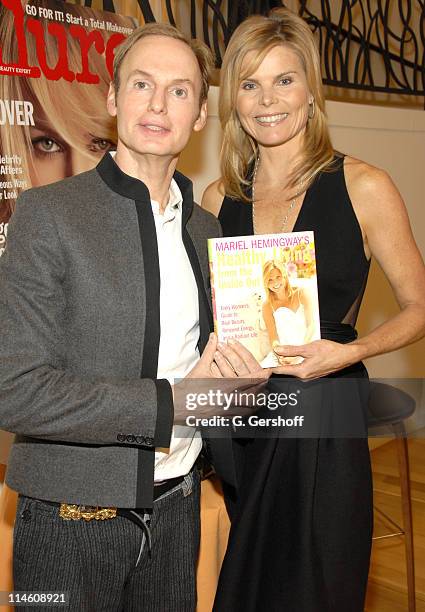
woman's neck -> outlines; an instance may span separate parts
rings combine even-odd
[[[263,182],[272,187],[277,184],[281,185],[285,183],[291,174],[302,150],[301,146],[302,142],[298,136],[281,145],[273,147],[264,147],[260,145],[258,149],[259,157],[258,174]]]

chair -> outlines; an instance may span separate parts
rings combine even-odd
[[[374,536],[374,540],[403,535],[405,539],[408,603],[408,612],[416,612],[415,591],[414,553],[413,542],[412,511],[410,485],[409,464],[407,437],[404,421],[413,414],[416,406],[415,401],[410,395],[399,389],[390,385],[371,381],[368,408],[368,424],[369,436],[377,427],[388,426],[396,438],[397,446],[400,481],[403,522],[403,528],[394,522],[392,518],[375,506],[375,511],[382,515],[397,530],[381,536]]]

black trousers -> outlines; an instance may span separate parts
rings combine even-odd
[[[153,510],[149,517],[141,515],[148,525],[148,530],[121,516],[103,521],[64,520],[59,517],[59,509],[35,499],[19,496],[14,536],[14,590],[19,591],[67,592],[68,603],[58,608],[75,612],[194,612],[196,608],[196,565],[199,547],[200,519],[199,497],[200,493],[199,475],[195,471],[182,483],[155,501]],[[38,610],[52,610],[51,607],[37,605]]]

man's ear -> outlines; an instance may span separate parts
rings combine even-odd
[[[116,95],[115,88],[113,82],[111,82],[109,86],[109,89],[107,97],[107,105],[106,103],[108,113],[112,116],[114,117],[117,115],[116,100]]]
[[[201,106],[198,117],[195,122],[193,128],[194,131],[199,131],[205,126],[207,119],[207,101],[204,101]]]

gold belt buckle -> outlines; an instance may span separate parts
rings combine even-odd
[[[106,507],[90,506],[61,503],[59,515],[63,520],[77,520],[84,519],[85,521],[89,521],[93,519],[98,520],[104,520],[114,518],[117,516],[117,508],[113,507]]]

